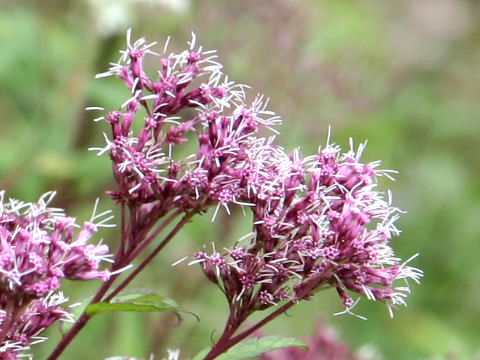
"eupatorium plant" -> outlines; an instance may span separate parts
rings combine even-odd
[[[99,279],[104,281],[110,277],[109,270],[100,270],[101,261],[109,261],[108,249],[107,245],[89,243],[91,236],[102,226],[109,226],[108,221],[112,219],[107,212],[95,215],[81,227],[76,224],[76,219],[65,215],[62,209],[47,207],[56,193],[45,193],[36,203],[25,203],[18,200],[6,198],[4,190],[0,194],[0,359],[14,359],[30,345],[45,340],[38,335],[57,320],[72,320],[70,315],[62,305],[66,300],[59,291],[62,279],[87,280]]]
[[[304,156],[298,148],[288,154],[274,139],[281,119],[267,108],[268,101],[259,95],[250,103],[246,101],[246,86],[233,83],[223,73],[214,51],[206,51],[197,45],[194,35],[188,49],[180,53],[168,53],[168,40],[160,54],[154,51],[154,44],[142,39],[133,42],[128,31],[126,50],[122,51],[120,60],[98,77],[113,76],[124,82],[129,94],[114,111],[95,106],[87,109],[101,113],[96,120],[108,122],[110,131],[104,135],[105,145],[91,149],[110,158],[116,186],[106,192],[121,209],[120,238],[111,258],[106,256],[108,249],[103,245],[88,245],[87,240],[103,222],[88,221],[75,238],[73,230],[75,221],[47,208],[51,195],[44,195],[38,204],[8,203],[3,206],[0,239],[1,320],[0,359],[15,359],[37,334],[56,320],[67,316],[54,292],[60,288],[60,278],[104,280],[89,305],[48,358],[56,359],[101,306],[114,306],[123,290],[178,233],[191,218],[210,209],[229,212],[231,207],[241,207],[252,216],[252,223],[247,235],[222,252],[204,250],[196,254],[190,264],[199,264],[208,279],[221,289],[231,310],[224,331],[214,346],[203,351],[195,359],[213,359],[224,353],[268,322],[302,300],[307,300],[320,290],[335,289],[348,313],[356,303],[351,295],[356,294],[385,303],[390,311],[396,305],[404,305],[409,289],[407,279],[418,281],[422,273],[395,256],[388,242],[399,233],[394,224],[401,211],[391,204],[390,195],[377,190],[377,178],[383,176],[390,177],[391,172],[379,169],[380,162],[361,163],[364,145],[344,151],[329,142],[314,155]],[[254,312],[267,309],[271,312],[262,320],[240,331],[240,327]],[[159,67],[157,72],[150,74],[145,67],[145,61],[149,56]],[[139,257],[141,262],[124,278],[117,277]],[[100,259],[112,261],[108,270],[99,270]],[[139,301],[152,305],[152,295]]]

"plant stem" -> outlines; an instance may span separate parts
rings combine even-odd
[[[119,286],[112,291],[104,300],[104,301],[108,302],[127,286],[155,257],[168,243],[181,229],[191,218],[195,213],[191,212],[184,215],[184,216],[177,224],[174,228],[152,252],[126,279],[121,282]],[[157,232],[155,230],[154,234]]]
[[[279,315],[291,308],[291,307],[297,303],[296,301],[289,301],[253,326],[244,331],[237,335],[238,336],[233,337],[214,353],[212,357],[206,357],[205,360],[209,359],[213,359],[217,356],[226,351],[230,348],[244,339],[274,319]]]
[[[134,249],[127,257],[126,263],[129,264],[155,239],[173,220],[183,212],[181,210],[177,210],[170,215],[166,220],[155,229],[151,235],[147,237],[142,241],[140,242],[139,246]]]
[[[316,288],[326,280],[322,277],[318,278],[313,278],[308,281],[302,291],[297,294],[296,299],[289,301],[271,313],[259,322],[235,336],[230,338],[230,337],[234,332],[229,331],[226,337],[225,332],[227,332],[228,326],[225,328],[224,333],[217,343],[212,348],[203,360],[211,360],[224,353],[232,347],[274,319],[281,314],[289,309],[294,305],[307,296]],[[237,329],[240,324],[238,322]]]
[[[286,303],[253,326],[242,332],[236,336],[229,339],[222,336],[219,341],[215,344],[211,350],[207,355],[204,360],[211,360],[215,358],[221,354],[225,352],[233,346],[244,339],[263,326],[293,306],[296,302],[292,300]]]
[[[108,302],[129,284],[140,272],[169,242],[191,218],[196,212],[191,212],[186,214],[172,230],[155,249],[137,268],[134,272],[127,277],[115,290],[102,300]],[[62,339],[54,350],[50,355],[47,360],[56,360],[70,343],[87,324],[91,317],[84,311],[71,329]],[[117,278],[118,274],[116,274],[104,283],[90,303],[89,305],[100,302]],[[164,229],[173,218],[172,216],[161,225],[154,232],[151,236],[146,239],[150,241],[154,239],[153,235],[157,236],[160,231]],[[113,263],[112,270],[121,267],[118,265]]]
[[[205,358],[204,360],[211,359],[223,352],[222,351],[224,344],[228,343],[230,338],[236,331],[241,323],[241,321],[234,321],[233,317],[234,317],[232,313],[230,313],[229,317],[226,324],[223,332],[221,336],[217,342],[212,348]]]
[[[121,203],[121,232],[122,240],[120,244],[120,246],[117,252],[118,259],[119,259],[123,258],[126,244],[125,243],[128,236],[128,233],[126,227],[126,207],[124,203]]]
[[[70,330],[62,339],[50,355],[47,360],[54,360],[58,358],[65,349],[70,343],[84,327],[90,319],[85,310]],[[113,276],[103,284],[89,304],[93,304],[99,302],[111,286],[117,276]]]

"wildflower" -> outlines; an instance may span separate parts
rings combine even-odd
[[[120,111],[112,111],[99,118],[108,122],[111,127],[111,138],[105,134],[107,145],[103,148],[93,148],[100,154],[109,153],[114,166],[114,174],[120,189],[109,192],[117,201],[132,204],[144,204],[162,200],[164,209],[202,207],[207,203],[219,202],[223,204],[234,202],[240,197],[238,183],[242,181],[242,173],[253,165],[257,153],[270,145],[268,140],[255,136],[261,127],[270,129],[279,123],[279,118],[266,109],[266,101],[259,95],[249,107],[246,103],[242,85],[235,84],[222,75],[222,66],[216,60],[215,51],[206,51],[201,47],[196,48],[196,40],[193,34],[189,49],[178,54],[166,54],[167,42],[161,60],[162,67],[155,79],[148,76],[143,65],[146,56],[162,56],[151,50],[155,43],[148,44],[144,38],[131,44],[129,32],[126,37],[128,45],[118,64],[112,64],[109,71],[98,76],[116,76],[123,80],[132,95],[124,104]],[[177,147],[189,141],[189,136],[197,139],[198,152],[176,157]],[[196,109],[196,115],[186,119],[177,114],[186,109]],[[143,126],[136,134],[132,127],[134,121],[143,122]],[[140,119],[142,109],[148,114]]]
[[[108,226],[108,212],[92,216],[91,221],[85,222],[76,236],[75,229],[80,227],[74,218],[66,217],[62,209],[48,207],[54,196],[54,192],[45,193],[36,203],[27,203],[13,199],[6,199],[4,190],[0,194],[0,358],[15,359],[19,351],[24,351],[30,345],[42,340],[38,335],[57,320],[70,318],[61,305],[66,301],[61,293],[56,292],[61,288],[61,279],[84,280],[96,279],[105,280],[110,276],[108,271],[99,269],[101,261],[109,261],[108,246],[100,244],[96,245],[87,243],[100,226]],[[103,220],[98,221],[102,216]]]
[[[387,304],[389,310],[396,305],[405,305],[404,297],[409,293],[408,284],[398,286],[396,281],[411,279],[418,282],[422,272],[395,257],[388,243],[392,236],[400,234],[394,223],[401,211],[391,205],[390,199],[386,199],[384,193],[375,190],[378,175],[390,176],[388,171],[377,170],[379,162],[364,164],[359,161],[363,147],[341,154],[338,146],[329,145],[316,155],[303,159],[298,149],[288,156],[268,160],[281,162],[271,163],[269,170],[274,172],[268,184],[269,194],[259,197],[259,189],[244,200],[252,203],[254,232],[248,241],[229,250],[225,254],[197,255],[208,278],[222,288],[230,304],[244,317],[256,310],[271,307],[285,300],[298,301],[309,298],[314,292],[329,287],[336,288],[348,312],[355,303],[347,291],[358,293],[372,300],[379,300]]]
[[[46,338],[38,336],[45,330],[58,320],[68,321],[72,321],[71,316],[62,306],[67,300],[60,291],[60,293],[51,293],[42,298],[32,300],[24,305],[12,304],[6,296],[1,296],[0,301],[1,308],[7,310],[1,310],[0,315],[0,326],[5,333],[1,337],[5,337],[0,347],[0,359],[15,359],[23,357],[30,346],[46,340]]]
[[[236,84],[223,75],[221,64],[217,62],[215,51],[205,51],[201,46],[197,46],[194,34],[189,44],[189,49],[177,54],[173,53],[167,54],[168,41],[161,54],[153,51],[154,43],[148,43],[144,38],[133,42],[128,31],[126,48],[117,64],[112,64],[110,70],[96,77],[115,76],[121,79],[129,90],[129,97],[118,110],[109,111],[99,108],[88,109],[105,111],[97,120],[105,120],[110,126],[111,134],[105,134],[106,146],[94,149],[99,155],[109,154],[118,188],[107,191],[116,202],[128,206],[132,218],[140,218],[136,213],[141,213],[146,222],[139,221],[135,224],[137,233],[147,233],[157,221],[171,211],[178,211],[186,213],[202,213],[210,207],[222,208],[229,212],[229,205],[252,206],[248,201],[248,194],[266,191],[260,184],[267,186],[269,158],[282,154],[272,145],[273,137],[265,138],[258,135],[263,129],[275,132],[274,127],[280,123],[280,118],[266,108],[268,101],[261,96],[256,97],[250,105],[246,103],[243,85]],[[161,67],[156,77],[151,77],[144,68],[144,61],[149,56],[159,57]],[[140,241],[133,240],[125,253],[133,253],[142,246]],[[197,148],[189,154],[184,150]]]
[[[231,339],[244,320],[254,312],[283,304],[288,307],[302,300],[308,300],[316,291],[335,287],[347,313],[356,303],[350,294],[355,293],[384,302],[392,314],[392,307],[404,304],[409,291],[408,283],[399,287],[398,280],[412,280],[418,282],[423,273],[396,257],[389,245],[390,238],[400,233],[394,224],[401,212],[391,204],[390,195],[376,190],[377,178],[381,176],[391,177],[390,172],[378,169],[380,162],[364,164],[360,161],[364,146],[342,153],[340,148],[329,144],[315,155],[304,157],[298,148],[289,154],[275,143],[276,126],[281,123],[280,118],[267,109],[268,101],[262,96],[257,96],[251,104],[247,104],[243,86],[228,80],[213,51],[206,51],[197,45],[194,34],[187,50],[177,54],[167,54],[168,40],[161,55],[153,50],[155,43],[149,43],[143,38],[133,42],[128,31],[126,48],[119,61],[98,77],[115,76],[121,79],[129,90],[129,98],[115,112],[92,107],[105,113],[98,120],[104,120],[110,125],[110,135],[105,134],[106,146],[92,149],[111,157],[117,187],[107,192],[122,206],[122,214],[128,214],[129,224],[122,224],[124,234],[118,266],[128,264],[175,218],[184,212],[184,217],[143,264],[141,268],[163,247],[192,216],[215,206],[214,218],[222,208],[228,213],[231,206],[240,206],[250,210],[253,216],[253,233],[225,252],[198,253],[192,263],[200,263],[208,279],[221,288],[229,303],[231,312],[225,332],[205,359],[210,360],[247,335],[249,329]],[[143,67],[147,56],[157,56],[161,67],[154,78]],[[168,214],[167,218],[153,231],[154,224]],[[266,130],[275,133],[269,137],[262,137]]]

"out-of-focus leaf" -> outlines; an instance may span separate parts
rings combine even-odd
[[[287,347],[297,347],[305,349],[309,347],[303,342],[293,338],[288,338],[277,336],[268,336],[260,338],[248,340],[237,344],[231,348],[225,353],[217,357],[218,360],[241,360],[253,358],[269,351]],[[207,348],[195,356],[192,360],[201,360],[211,349]]]
[[[129,294],[127,295],[122,295],[122,297],[118,297],[113,300],[115,302],[101,302],[89,305],[86,309],[86,313],[90,316],[105,312],[162,312],[167,311],[174,312],[181,311],[181,309],[177,303],[173,300],[156,294],[141,295]]]

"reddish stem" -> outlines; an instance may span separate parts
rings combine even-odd
[[[153,251],[126,279],[121,282],[119,286],[112,291],[104,300],[104,301],[108,302],[127,286],[155,257],[168,243],[181,229],[191,218],[195,213],[191,212],[184,215],[184,216],[172,230],[164,239]]]
[[[298,302],[293,301],[289,301],[263,319],[253,326],[242,332],[236,336],[229,339],[222,336],[220,340],[214,345],[212,349],[203,360],[211,360],[215,358],[225,352],[233,346],[238,343],[275,318],[282,313],[286,311]]]
[[[313,278],[305,284],[305,287],[297,295],[295,300],[291,300],[286,303],[257,323],[234,337],[230,337],[240,325],[243,320],[237,323],[238,325],[234,331],[227,331],[228,327],[228,323],[221,338],[219,340],[212,348],[203,360],[211,360],[224,353],[232,347],[280,315],[289,309],[294,305],[307,296],[325,280],[324,276],[318,278]],[[228,334],[224,333],[228,332]]]
[[[47,360],[54,360],[58,358],[65,349],[84,327],[90,319],[85,310],[70,330],[62,339],[57,345],[53,352],[50,355]],[[90,304],[98,303],[108,290],[112,284],[116,277],[112,276],[111,278],[104,283],[90,303]]]
[[[125,262],[128,264],[132,262],[163,230],[179,215],[183,212],[181,210],[177,210],[170,215],[167,219],[154,230],[152,234],[142,241],[140,243],[128,256]]]
[[[150,255],[139,265],[135,271],[131,274],[111,293],[102,301],[109,301],[128,285],[140,272],[144,267],[150,263],[153,259],[193,216],[196,212],[191,212],[186,214]],[[62,339],[54,350],[50,355],[47,360],[56,360],[70,343],[86,325],[91,318],[84,311],[82,314],[70,330]],[[100,302],[112,285],[115,280],[118,276],[118,274],[113,276],[104,283],[90,303],[91,304]],[[154,239],[153,235],[157,236],[160,228],[164,229],[173,218],[171,215],[162,225],[160,225],[153,234],[146,239],[150,241]],[[118,269],[120,266],[116,263],[112,265],[112,270]]]

